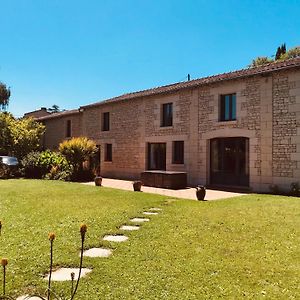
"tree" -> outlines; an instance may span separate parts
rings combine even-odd
[[[86,161],[96,153],[98,149],[97,148],[95,142],[85,137],[77,137],[69,140],[63,141],[63,142],[59,144],[59,151],[66,157],[69,162],[74,168],[74,176],[78,178],[82,172],[83,170],[83,163]]]
[[[275,60],[277,60],[281,59],[281,58],[286,52],[286,45],[285,43],[283,44],[279,47],[277,49],[275,56]]]
[[[19,160],[28,153],[32,151],[40,149],[40,144],[41,138],[45,130],[45,126],[42,124],[33,120],[32,118],[28,118],[18,119],[14,118],[12,114],[6,113],[0,113],[0,153],[4,155],[9,155],[16,156]]]
[[[300,57],[300,47],[296,47],[292,48],[286,52],[286,53],[282,55],[280,59],[283,60],[299,57]]]
[[[11,94],[10,90],[4,83],[0,82],[0,111],[6,109],[8,105],[10,96]]]
[[[251,64],[250,63],[249,67],[257,67],[263,65],[268,64],[272,62],[273,62],[273,60],[267,57],[257,57],[257,58],[253,60]]]
[[[61,110],[58,105],[54,104],[55,105],[51,105],[53,106],[47,109],[47,111],[51,113],[57,113],[65,110]]]

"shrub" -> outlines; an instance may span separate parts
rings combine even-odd
[[[70,180],[71,176],[72,176],[73,170],[72,166],[71,166],[63,155],[57,152],[53,152],[48,150],[41,152],[32,152],[25,156],[21,163],[23,167],[23,171],[26,178],[41,178],[59,180]]]
[[[11,172],[8,166],[7,166],[0,162],[0,179],[6,179],[10,177],[11,176]]]
[[[291,182],[290,189],[291,187],[290,194],[293,196],[295,196],[299,197],[300,195],[300,187],[299,182],[293,182],[292,184]]]
[[[94,175],[90,170],[83,170],[83,163],[90,158],[94,156],[97,151],[97,148],[95,142],[85,137],[76,137],[78,138],[73,138],[60,143],[59,147],[59,151],[65,156],[68,161],[74,168],[74,172],[72,178],[72,180],[82,181],[89,180],[93,179]]]

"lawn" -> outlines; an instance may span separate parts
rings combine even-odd
[[[4,225],[0,239],[0,257],[6,257],[10,260],[7,269],[7,295],[16,296],[35,291],[43,293],[47,285],[42,276],[47,272],[49,265],[49,250],[48,232],[52,231],[56,233],[54,260],[56,266],[78,266],[80,242],[79,225],[83,222],[88,225],[86,248],[103,245],[114,249],[113,255],[108,258],[84,258],[84,266],[92,268],[92,272],[80,282],[77,299],[206,299],[300,299],[300,198],[264,195],[250,195],[223,200],[207,202],[200,202],[189,200],[178,200],[168,197],[78,184],[49,181],[21,180],[1,180],[0,185],[0,219]],[[142,211],[152,207],[162,207],[161,213],[156,216],[150,216],[151,221],[142,225],[139,231],[125,233],[130,240],[119,244],[100,241],[106,233],[120,233],[119,226],[128,224],[131,217],[142,216]],[[52,285],[58,293],[68,293],[70,289],[69,283],[56,283]],[[2,273],[0,282],[2,286]]]

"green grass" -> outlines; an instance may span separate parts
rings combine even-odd
[[[0,182],[0,218],[3,223],[3,230],[0,239],[0,257],[7,257],[9,261],[7,272],[7,290],[10,295],[15,296],[35,291],[44,292],[47,284],[41,277],[48,271],[49,259],[49,250],[48,232],[52,231],[56,233],[54,261],[56,266],[78,266],[80,241],[79,230],[80,223],[85,222],[88,226],[86,248],[103,245],[114,248],[114,255],[109,258],[84,258],[84,266],[93,268],[93,272],[80,282],[77,299],[241,299],[300,299],[300,198],[264,195],[250,195],[212,202],[200,202],[188,200],[177,200],[162,196],[86,186],[80,184],[49,181],[8,180]],[[150,216],[152,222],[144,223],[139,231],[125,233],[130,237],[126,243],[115,244],[101,241],[101,237],[108,233],[120,233],[119,226],[127,223],[131,217],[141,216],[143,210],[154,206],[164,208],[159,216]],[[56,283],[52,285],[58,293],[69,292],[69,283]]]

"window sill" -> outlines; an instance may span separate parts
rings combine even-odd
[[[232,124],[237,124],[237,120],[230,120],[226,121],[218,121],[218,124],[222,125],[225,124],[229,124],[227,125]]]
[[[183,163],[174,163],[174,162],[170,165],[175,166],[185,166],[185,164]]]
[[[105,164],[111,164],[113,162],[111,161],[104,161]]]
[[[173,124],[172,126],[160,126],[160,129],[170,129],[174,128]]]

